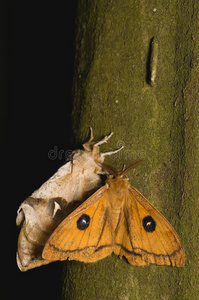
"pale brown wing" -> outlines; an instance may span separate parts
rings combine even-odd
[[[107,195],[108,193],[106,184],[90,197],[72,213],[58,226],[49,239],[46,244],[43,251],[42,257],[51,261],[58,260],[65,260],[69,257],[69,260],[76,260],[86,262],[95,262],[109,255],[113,252],[113,247],[114,235],[111,223],[110,208],[109,210],[110,204]]]
[[[121,215],[120,222],[118,225],[118,230],[116,234],[116,244],[114,252],[118,255],[126,257],[130,264],[135,265],[146,265],[150,264],[169,265],[180,267],[184,265],[185,257],[183,247],[178,236],[173,228],[170,224],[149,202],[142,194],[128,184],[128,188],[126,190],[125,200]]]

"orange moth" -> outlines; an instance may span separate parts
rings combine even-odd
[[[121,257],[124,256],[131,265],[142,266],[150,264],[165,265],[170,265],[180,267],[184,265],[185,257],[183,247],[178,236],[173,228],[170,224],[149,202],[143,195],[130,185],[128,178],[123,175],[127,169],[117,174],[113,169],[105,185],[99,189],[82,204],[63,220],[61,224],[57,227],[46,243],[42,254],[43,258],[53,261],[60,260],[75,260],[89,263],[98,261],[113,253]]]
[[[48,263],[51,261],[42,258],[42,254],[43,248],[50,235],[63,219],[76,207],[90,196],[95,190],[101,186],[101,179],[99,175],[103,173],[100,164],[103,163],[105,156],[114,154],[121,150],[123,147],[116,150],[104,153],[100,152],[99,146],[107,142],[113,133],[107,136],[97,143],[92,142],[93,138],[93,132],[91,127],[91,136],[88,142],[83,145],[83,150],[74,150],[69,161],[65,164],[46,182],[20,205],[17,214],[16,222],[21,228],[18,240],[17,259],[17,263],[20,270],[25,271]]]

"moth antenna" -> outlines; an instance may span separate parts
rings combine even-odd
[[[121,173],[124,171],[125,171],[126,167],[126,165],[124,163]]]
[[[100,141],[96,143],[95,142],[95,146],[97,146],[101,145],[105,143],[107,143],[107,142],[114,133],[112,132],[107,136],[106,136]]]
[[[104,163],[97,163],[103,170],[108,171],[106,172],[110,175],[113,175],[115,178],[118,174],[118,172],[111,166]]]
[[[123,170],[118,174],[121,175],[125,175],[126,172],[133,168],[136,168],[140,163],[144,161],[144,159],[139,160],[135,161],[128,166],[126,167],[124,164]]]
[[[125,147],[123,146],[119,147],[121,148],[115,150],[103,153],[102,152],[103,157],[106,156],[110,155],[115,154],[120,151]]]

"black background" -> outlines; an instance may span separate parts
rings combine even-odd
[[[66,151],[71,148],[70,141],[71,130],[70,117],[72,102],[71,89],[73,73],[74,55],[76,1],[29,1],[25,0],[13,1],[4,0],[2,4],[2,55],[2,64],[3,76],[2,80],[0,116],[1,120],[1,188],[3,192],[1,198],[1,247],[3,251],[1,255],[1,290],[0,299],[41,299],[59,299],[61,269],[62,263],[55,263],[22,273],[17,267],[15,256],[19,231],[15,225],[16,212],[21,202],[51,176],[63,163],[65,159],[64,155],[50,159],[48,153],[56,146],[58,150]]]

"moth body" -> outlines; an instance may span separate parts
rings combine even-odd
[[[112,226],[114,234],[115,236],[115,231],[118,225],[120,217],[121,217],[122,211],[124,205],[125,199],[125,195],[126,181],[128,184],[128,179],[124,179],[122,180],[118,177],[114,178],[116,179],[107,180],[108,192],[109,190],[108,196],[112,218]]]

